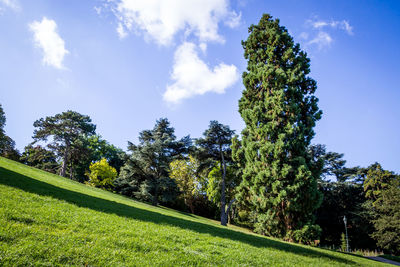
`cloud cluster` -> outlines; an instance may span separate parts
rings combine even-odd
[[[64,69],[63,62],[64,56],[70,52],[65,49],[64,41],[57,32],[57,25],[55,21],[47,18],[43,17],[42,21],[34,21],[29,24],[29,29],[33,32],[34,36],[34,40],[35,46],[43,50],[43,63],[50,66],[60,69]]]
[[[318,32],[313,37],[309,39],[310,34],[304,32],[300,34],[300,38],[307,40],[307,45],[317,45],[318,49],[322,49],[330,46],[334,39],[327,31],[329,29],[337,29],[345,31],[349,35],[353,35],[353,28],[347,20],[338,21],[334,20],[329,21],[319,20],[307,20],[305,24]]]
[[[236,66],[222,63],[211,69],[198,57],[197,48],[194,43],[186,42],[179,46],[175,53],[174,60],[173,70],[171,78],[175,82],[171,85],[168,85],[163,97],[166,102],[175,104],[180,102],[181,100],[192,97],[195,95],[202,95],[208,92],[214,92],[220,94],[224,93],[226,89],[234,84],[238,80],[239,76]]]
[[[124,38],[131,32],[142,35],[146,39],[165,46],[174,44],[174,39],[178,34],[184,41],[190,36],[194,36],[196,41],[189,42],[185,41],[176,48],[170,79],[172,83],[167,85],[162,99],[171,104],[176,104],[187,98],[197,95],[202,95],[208,92],[223,93],[238,80],[239,75],[236,66],[223,63],[213,67],[208,66],[199,56],[199,50],[205,56],[209,41],[224,44],[224,37],[220,35],[219,30],[220,23],[232,28],[240,25],[241,15],[230,9],[228,0],[148,0],[144,1],[130,0],[108,0],[103,7],[110,9],[117,19],[117,32],[120,38]]]
[[[223,42],[224,38],[218,34],[218,24],[222,21],[230,27],[234,27],[238,25],[241,17],[233,11],[229,10],[228,0],[172,0],[168,1],[162,0],[148,0],[144,1],[130,0],[110,0],[116,4],[112,9],[118,20],[117,32],[121,38],[125,37],[127,33],[133,31],[137,33],[143,32],[147,38],[151,39],[162,45],[167,45],[171,43],[175,35],[179,32],[183,32],[187,35],[192,33],[202,42],[214,41],[219,42]]]

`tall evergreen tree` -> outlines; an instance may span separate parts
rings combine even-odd
[[[58,114],[37,120],[33,124],[35,128],[33,138],[35,142],[40,141],[46,141],[50,137],[52,138],[52,142],[49,146],[62,158],[62,165],[60,169],[60,175],[65,177],[68,164],[73,161],[76,161],[76,157],[82,154],[77,152],[82,148],[81,143],[84,136],[90,136],[95,134],[96,126],[92,122],[89,116],[83,115],[77,112],[68,110],[69,111]]]
[[[191,140],[189,136],[184,137],[177,141],[174,132],[174,128],[170,126],[169,121],[165,118],[157,121],[156,124],[152,130],[144,130],[139,135],[139,144],[136,145],[130,142],[128,148],[132,153],[127,160],[121,171],[119,178],[115,182],[116,186],[116,190],[124,194],[143,200],[151,201],[153,205],[157,205],[159,201],[167,202],[173,199],[177,193],[177,187],[174,181],[169,176],[170,163],[181,156],[186,155],[191,144]]]
[[[242,132],[242,141],[234,139],[233,148],[233,155],[236,161],[243,165],[243,179],[239,187],[237,198],[241,205],[249,207],[256,212],[255,230],[264,234],[294,240],[298,233],[304,233],[304,228],[316,233],[317,226],[311,226],[314,218],[313,214],[321,202],[321,195],[317,189],[317,180],[320,170],[311,167],[311,157],[307,154],[307,149],[314,134],[313,127],[322,114],[317,105],[318,99],[313,95],[317,87],[315,81],[308,76],[310,69],[310,61],[307,57],[305,52],[301,51],[299,44],[295,44],[285,27],[279,25],[279,19],[273,20],[270,15],[264,14],[258,25],[250,25],[249,30],[249,36],[247,40],[242,42],[245,58],[248,64],[247,71],[243,73],[243,81],[245,88],[242,97],[239,101],[239,111],[247,126]]]
[[[206,164],[210,167],[210,171],[215,166],[215,162],[219,162],[220,166],[221,176],[221,193],[220,198],[221,206],[220,204],[221,214],[221,225],[227,225],[228,219],[227,215],[228,213],[228,208],[233,203],[226,203],[226,177],[227,163],[232,162],[231,151],[232,138],[234,131],[229,128],[229,126],[221,124],[217,121],[211,121],[209,127],[203,134],[204,138],[199,138],[196,142],[199,148],[197,152],[197,156],[203,164],[202,165]]]

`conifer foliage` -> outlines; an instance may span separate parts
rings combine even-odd
[[[138,146],[128,141],[128,148],[132,153],[127,159],[125,164],[121,169],[120,175],[115,182],[117,192],[134,197],[141,200],[150,201],[156,206],[160,201],[164,203],[174,200],[178,193],[178,189],[174,180],[169,177],[170,163],[187,155],[192,144],[189,135],[177,140],[174,134],[174,128],[170,126],[170,122],[165,118],[160,118],[156,123],[152,130],[144,130],[139,135],[139,142]]]
[[[313,95],[317,87],[315,81],[308,76],[310,69],[310,61],[307,57],[305,52],[301,51],[299,44],[295,44],[287,29],[279,25],[279,20],[265,14],[257,25],[250,25],[248,39],[242,42],[245,58],[248,64],[247,71],[243,73],[243,81],[245,89],[239,102],[239,111],[246,124],[240,143],[236,137],[232,146],[234,159],[243,167],[243,179],[238,189],[237,199],[243,207],[255,212],[255,231],[265,234],[296,241],[301,233],[307,234],[320,232],[320,227],[313,225],[313,213],[320,204],[321,196],[317,189],[317,178],[321,171],[311,167],[311,160],[306,151],[314,134],[313,127],[322,114],[317,105],[318,99]]]

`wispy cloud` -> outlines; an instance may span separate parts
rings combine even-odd
[[[20,6],[17,0],[0,0],[0,11],[4,9],[5,8],[9,8],[15,11],[16,11],[20,10]]]
[[[330,21],[322,21],[324,20],[312,21],[310,20],[309,22],[313,27],[317,29],[321,29],[327,27],[334,28],[338,28],[343,30],[347,32],[347,34],[352,35],[353,35],[353,28],[349,23],[347,20],[337,21],[332,20]]]
[[[236,27],[240,22],[241,15],[229,9],[229,0],[205,0],[201,1],[195,0],[176,0],[172,1],[158,0],[148,0],[144,1],[130,0],[109,0],[106,6],[111,8],[118,21],[117,32],[121,38],[125,37],[129,32],[142,33],[148,38],[157,42],[158,44],[165,45],[171,44],[175,35],[179,32],[187,34],[193,34],[198,38],[200,42],[206,42],[210,41],[223,42],[224,38],[218,33],[218,24],[222,22],[230,27]]]
[[[173,84],[167,86],[166,91],[163,96],[165,101],[171,104],[176,104],[187,98],[190,98],[196,95],[202,95],[209,92],[212,92],[220,94],[224,93],[226,89],[234,84],[239,78],[239,74],[236,66],[222,63],[211,69],[206,63],[199,58],[198,53],[198,49],[194,43],[186,42],[176,49],[174,60],[173,71],[171,77]]]
[[[318,32],[317,36],[308,42],[308,44],[315,44],[317,45],[319,49],[330,46],[333,40],[331,36],[327,33],[323,31],[319,31],[321,32]]]
[[[36,47],[42,49],[43,53],[43,63],[46,65],[52,66],[59,69],[64,69],[63,62],[65,56],[70,51],[66,50],[64,41],[57,32],[57,25],[55,21],[47,18],[43,17],[42,21],[34,21],[29,24],[29,29],[33,32],[34,36],[34,43]]]
[[[299,38],[305,41],[305,45],[308,46],[316,45],[319,50],[329,47],[334,41],[333,34],[333,30],[341,30],[345,31],[349,35],[353,35],[353,28],[347,20],[331,20],[329,21],[317,19],[309,20],[306,21],[305,26],[310,29],[306,32],[300,33]]]

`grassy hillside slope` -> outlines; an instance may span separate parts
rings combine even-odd
[[[64,264],[97,266],[101,265],[114,266],[147,265],[155,266],[190,265],[294,266],[343,266],[348,265],[379,266],[380,263],[359,257],[279,241],[252,234],[243,229],[219,226],[217,222],[200,217],[160,207],[156,208],[146,204],[134,201],[119,195],[97,189],[2,158],[0,158],[0,264],[5,266],[52,265]]]

